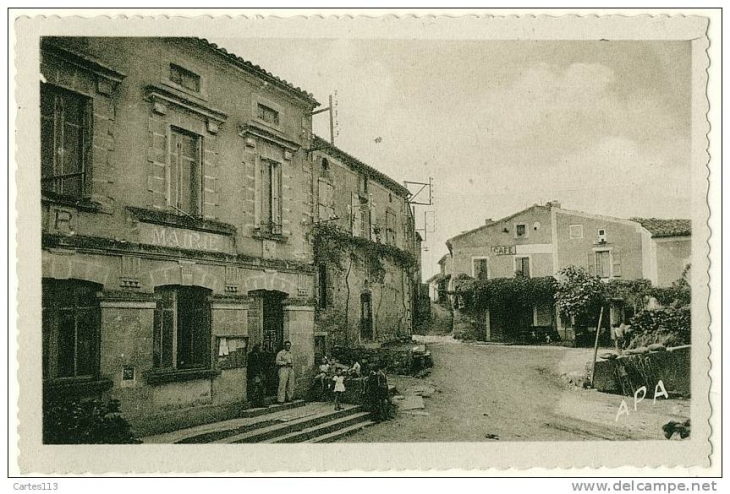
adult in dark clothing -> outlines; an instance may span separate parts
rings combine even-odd
[[[369,373],[367,381],[367,401],[369,410],[376,421],[381,421],[390,419],[390,399],[387,380],[387,377],[380,367],[376,366]]]
[[[249,385],[249,396],[253,406],[258,408],[265,406],[264,401],[265,377],[265,356],[261,351],[261,345],[257,343],[249,354],[247,372],[247,377]]]

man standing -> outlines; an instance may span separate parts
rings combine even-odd
[[[277,353],[276,360],[276,364],[278,368],[279,383],[278,388],[277,399],[278,403],[293,401],[295,378],[293,368],[293,356],[290,349],[292,345],[290,341],[286,341],[282,350]]]

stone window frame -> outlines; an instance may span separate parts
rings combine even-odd
[[[251,120],[258,124],[282,133],[284,132],[284,122],[286,117],[286,113],[283,107],[275,102],[261,95],[253,95],[251,103]],[[277,113],[278,117],[278,123],[270,122],[259,117],[259,106],[265,107]]]
[[[208,88],[208,79],[205,75],[205,69],[201,66],[190,61],[177,56],[173,54],[167,59],[163,69],[163,73],[160,82],[163,85],[174,89],[203,102],[209,101]],[[173,66],[178,67],[184,71],[199,77],[199,90],[195,91],[175,82],[171,77],[171,71]]]

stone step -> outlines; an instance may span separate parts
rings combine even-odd
[[[238,418],[204,424],[197,426],[141,438],[144,443],[165,444],[176,443],[180,444],[191,443],[202,443],[211,442],[232,435],[238,434],[246,430],[250,430],[268,425],[307,405],[304,400],[296,400],[289,403],[272,405],[268,407],[247,409],[238,414]]]
[[[292,443],[305,442],[320,436],[326,435],[361,423],[368,420],[370,413],[366,412],[360,412],[332,420],[283,435],[275,437],[262,442],[269,443]]]
[[[279,419],[277,423],[271,424],[215,441],[217,443],[256,443],[261,442],[318,425],[347,416],[362,412],[361,406],[346,406],[343,410],[337,411],[330,409],[331,405],[325,405],[319,404],[311,409],[312,413],[297,417],[286,421]],[[325,406],[327,411],[322,411]]]
[[[343,428],[335,430],[326,434],[320,435],[307,440],[306,443],[325,443],[334,442],[339,439],[351,435],[377,423],[368,419]]]

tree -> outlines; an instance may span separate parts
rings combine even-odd
[[[575,266],[569,266],[558,272],[558,285],[556,293],[556,302],[561,316],[567,318],[574,318],[581,325],[592,325],[596,323],[600,309],[608,300],[608,289],[599,277],[589,275],[585,269]]]

